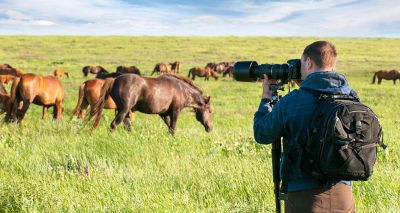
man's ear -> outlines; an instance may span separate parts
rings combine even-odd
[[[308,71],[312,69],[314,65],[314,64],[310,57],[307,57],[306,62],[306,67]]]

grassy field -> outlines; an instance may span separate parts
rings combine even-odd
[[[40,106],[31,106],[21,125],[0,123],[0,212],[209,212],[274,212],[274,207],[270,147],[256,144],[253,137],[252,126],[253,115],[258,106],[261,92],[261,83],[242,83],[225,77],[219,81],[196,79],[195,83],[211,96],[214,130],[207,134],[190,109],[184,110],[179,118],[175,136],[171,136],[159,116],[138,113],[132,122],[133,132],[128,132],[121,125],[113,134],[109,130],[109,125],[113,118],[113,111],[106,111],[96,132],[90,132],[90,124],[72,117],[71,113],[76,103],[79,85],[86,80],[81,71],[84,65],[101,65],[113,72],[118,65],[137,65],[145,75],[149,75],[156,63],[180,60],[184,66],[181,72],[185,75],[192,66],[204,66],[207,62],[255,60],[261,63],[283,63],[292,58],[299,58],[305,46],[315,40],[328,39],[336,44],[339,55],[337,71],[345,73],[351,85],[359,94],[363,102],[370,106],[379,117],[385,132],[385,142],[390,148],[379,151],[379,158],[372,177],[368,182],[355,182],[353,187],[357,212],[400,212],[400,141],[399,85],[395,85],[390,81],[385,81],[380,85],[371,85],[373,71],[384,69],[400,69],[400,39],[312,38],[288,37],[82,37],[60,36],[0,36],[0,63],[8,63],[25,71],[47,75],[57,68],[68,70],[71,78],[63,78],[62,83],[66,92],[64,117],[61,122],[49,120],[44,122],[40,119],[42,110]]]

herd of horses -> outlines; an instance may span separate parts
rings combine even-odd
[[[207,132],[212,131],[212,125],[210,97],[203,94],[202,90],[194,84],[192,80],[177,73],[180,67],[179,63],[173,66],[174,72],[166,72],[160,71],[158,77],[143,77],[138,68],[134,66],[127,67],[119,66],[115,72],[109,72],[100,66],[86,66],[81,69],[85,77],[90,73],[96,74],[96,78],[87,80],[80,85],[78,100],[72,114],[83,119],[87,109],[90,105],[89,119],[96,117],[92,129],[97,128],[102,115],[103,109],[115,109],[115,117],[111,124],[112,131],[122,122],[127,129],[131,130],[130,120],[136,111],[149,114],[158,114],[168,127],[171,134],[175,133],[177,120],[182,109],[188,107],[193,109],[196,118],[204,127]],[[0,110],[6,113],[5,122],[21,122],[32,103],[43,107],[43,120],[45,120],[48,108],[53,107],[53,119],[62,120],[64,91],[59,78],[64,75],[69,76],[65,70],[54,70],[53,75],[43,76],[31,73],[24,73],[17,68],[5,64],[0,66],[0,77],[13,76],[9,95],[3,85],[11,82],[9,81],[0,82]]]
[[[115,117],[111,124],[111,129],[115,129],[122,121],[127,130],[131,129],[130,120],[136,111],[149,114],[158,114],[168,127],[169,131],[174,135],[177,120],[182,109],[188,106],[194,110],[196,119],[204,126],[206,131],[211,131],[212,127],[210,96],[205,96],[200,88],[193,83],[196,76],[203,77],[207,80],[211,77],[218,81],[219,76],[231,76],[234,62],[207,63],[205,67],[194,67],[189,70],[187,77],[180,75],[181,63],[177,61],[173,63],[157,63],[151,74],[157,73],[159,77],[144,77],[136,66],[118,66],[115,72],[109,72],[101,66],[86,66],[81,69],[83,74],[86,78],[89,73],[96,74],[95,78],[87,80],[80,85],[77,104],[73,110],[73,115],[85,119],[86,110],[90,107],[88,119],[95,118],[92,129],[97,129],[104,109],[115,109]],[[53,118],[60,120],[64,111],[63,102],[65,94],[59,78],[64,75],[69,78],[68,72],[61,69],[54,70],[53,75],[43,76],[31,73],[24,73],[19,69],[7,64],[0,64],[0,111],[6,113],[5,122],[21,122],[32,103],[43,107],[42,119],[46,119],[48,108],[53,107]],[[381,70],[374,73],[372,84],[378,79],[378,84],[381,84],[382,79],[393,80],[394,85],[397,79],[400,79],[400,72],[396,70]],[[3,85],[12,82],[9,95]]]

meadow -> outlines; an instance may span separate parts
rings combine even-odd
[[[132,132],[126,131],[121,124],[115,132],[110,132],[109,124],[115,116],[113,110],[105,110],[99,128],[94,132],[89,131],[91,123],[71,116],[77,100],[79,84],[95,76],[83,77],[82,67],[89,65],[101,65],[111,72],[119,65],[136,65],[146,77],[152,72],[155,63],[181,61],[183,66],[181,73],[186,76],[189,69],[196,66],[204,66],[207,62],[255,60],[261,63],[283,63],[292,58],[299,58],[305,46],[316,40],[330,40],[337,46],[338,55],[337,71],[346,74],[351,86],[357,91],[362,101],[371,107],[378,116],[384,129],[384,138],[388,148],[380,151],[373,175],[367,182],[354,182],[353,187],[357,212],[400,212],[400,156],[399,152],[400,100],[400,82],[384,81],[381,85],[371,84],[373,72],[382,69],[400,69],[400,39],[376,38],[314,38],[292,37],[112,37],[48,36],[0,36],[0,63],[8,63],[25,71],[47,75],[57,68],[66,69],[70,74],[70,78],[61,78],[65,93],[63,120],[59,122],[49,119],[43,123],[41,119],[42,107],[32,105],[21,124],[7,124],[0,121],[0,212],[273,212],[275,208],[273,193],[270,146],[255,144],[252,131],[253,115],[259,105],[262,84],[241,82],[228,78],[204,80],[198,77],[195,82],[211,99],[214,130],[208,134],[197,120],[190,108],[183,111],[178,120],[176,134],[172,136],[159,116],[137,113],[132,123]]]

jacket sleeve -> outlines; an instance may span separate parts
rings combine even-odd
[[[259,107],[257,111],[254,115],[254,121],[253,126],[254,136],[257,143],[264,144],[269,144],[283,136],[284,128],[284,124],[282,114],[282,101],[279,101],[273,108],[270,103],[265,100],[261,100]]]

